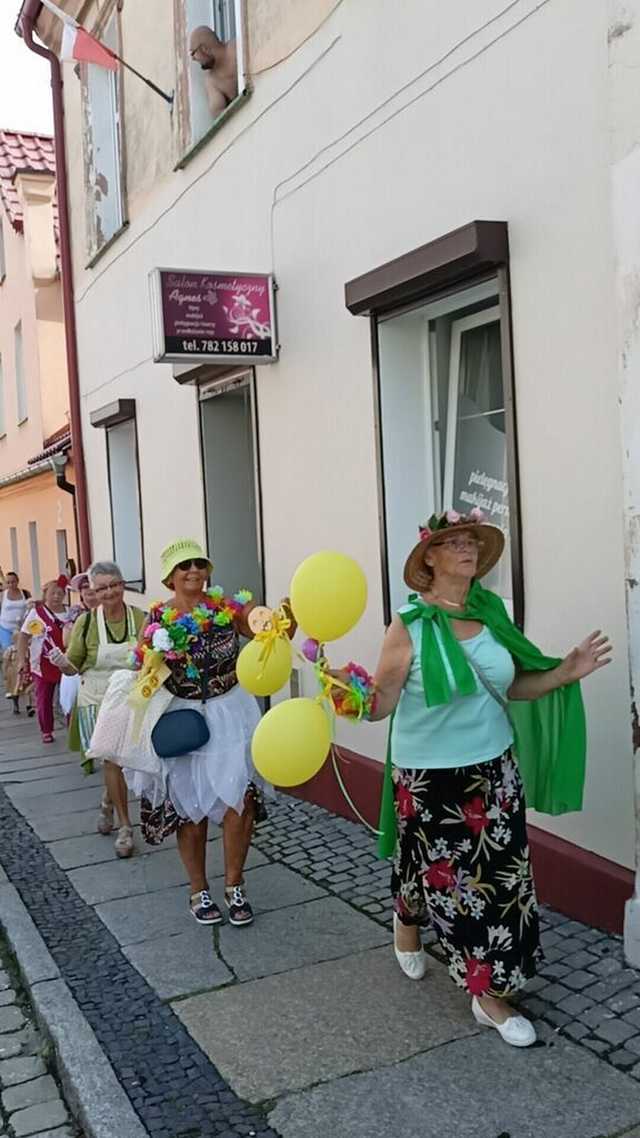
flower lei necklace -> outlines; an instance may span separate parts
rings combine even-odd
[[[136,670],[142,668],[148,652],[157,652],[167,661],[181,660],[186,662],[186,674],[191,679],[199,679],[199,670],[193,661],[193,653],[202,643],[203,639],[212,628],[229,626],[252,599],[252,593],[247,590],[240,590],[230,598],[225,596],[222,587],[216,586],[209,590],[201,601],[189,612],[181,613],[167,603],[160,602],[151,607],[150,620],[144,631],[142,641],[133,650],[131,663]]]

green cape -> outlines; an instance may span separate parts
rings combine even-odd
[[[541,812],[555,815],[582,809],[586,753],[586,722],[579,682],[558,689],[534,701],[511,701],[508,707],[515,735],[514,750],[524,785],[527,805]],[[405,625],[419,619],[423,621],[421,662],[426,706],[433,707],[449,703],[453,696],[433,626],[437,624],[459,696],[477,692],[477,679],[458,640],[454,636],[449,615],[437,606],[428,605],[413,594],[409,599],[411,608],[399,614]],[[500,597],[474,582],[469,592],[464,611],[455,614],[455,619],[480,621],[488,628],[496,640],[510,652],[519,671],[529,672],[544,671],[557,667],[561,660],[545,656],[514,625]],[[397,828],[393,791],[390,729],[380,814],[378,852],[381,857],[392,857],[396,846]]]

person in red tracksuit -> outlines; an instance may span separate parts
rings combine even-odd
[[[32,678],[39,724],[44,744],[53,743],[54,713],[54,700],[56,689],[61,677],[60,669],[50,661],[49,656],[53,648],[64,649],[63,630],[66,615],[65,596],[66,579],[60,578],[44,585],[42,602],[36,602],[27,614],[18,639],[18,656],[19,678],[21,686],[26,686]]]

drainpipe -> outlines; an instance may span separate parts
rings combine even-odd
[[[57,487],[62,491],[71,495],[74,524],[74,528],[76,549],[80,551],[77,501],[75,484],[69,481],[66,477],[67,455],[64,453],[50,457],[49,462],[52,470],[54,474]]]
[[[50,65],[53,107],[57,194],[59,225],[61,269],[69,394],[71,435],[76,482],[75,493],[77,520],[79,561],[81,566],[88,566],[91,561],[91,541],[88,510],[88,502],[82,431],[78,360],[69,217],[62,75],[60,64],[55,54],[32,39],[35,22],[42,6],[41,0],[25,0],[15,30],[23,39],[29,50],[48,60]]]
[[[636,90],[629,77],[640,67],[640,0],[608,0],[609,135],[612,230],[616,280],[615,292],[618,354],[618,393],[621,416],[624,508],[625,583],[630,681],[630,729],[633,751],[633,793],[635,817],[635,891],[625,906],[624,949],[627,963],[640,968],[640,387],[638,380],[640,365],[640,218],[638,210],[640,191],[640,113]]]

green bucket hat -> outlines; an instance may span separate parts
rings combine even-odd
[[[210,574],[213,570],[213,564],[198,542],[189,538],[180,538],[168,545],[161,553],[161,581],[166,585],[174,570],[182,561],[201,559],[207,561]]]

